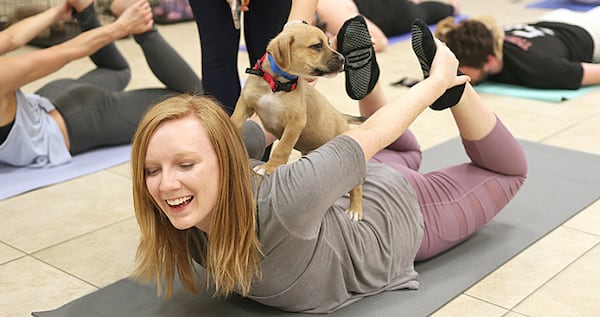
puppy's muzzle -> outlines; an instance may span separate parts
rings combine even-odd
[[[311,75],[316,76],[321,76],[325,75],[338,73],[342,71],[345,63],[345,58],[339,53],[333,52],[330,59],[324,65],[326,69],[322,69],[316,68],[311,72]]]
[[[333,72],[341,72],[345,63],[345,59],[343,55],[339,53],[335,52],[334,53],[331,58],[328,62],[327,65],[329,69]]]

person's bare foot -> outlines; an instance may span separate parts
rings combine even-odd
[[[80,12],[87,8],[87,7],[95,1],[92,0],[68,0],[68,1],[70,5],[76,12]]]
[[[119,16],[129,7],[133,4],[139,0],[114,0],[111,5],[110,7],[113,14],[118,17]]]
[[[120,23],[122,28],[126,30],[128,34],[139,34],[144,33],[152,29],[153,25],[153,19],[151,6],[147,0],[116,0],[113,4],[117,3],[115,11],[116,11],[117,18],[114,23]],[[119,11],[120,8],[124,11]],[[122,5],[126,3],[129,5]]]

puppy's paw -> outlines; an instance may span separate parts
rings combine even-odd
[[[269,164],[267,161],[267,163],[260,165],[256,166],[254,169],[254,171],[260,175],[265,176],[263,175],[268,175],[272,174],[279,165],[277,164]]]
[[[356,221],[357,222],[361,220],[362,220],[362,210],[356,210],[346,209],[345,211],[350,217],[352,221]]]
[[[260,165],[255,167],[254,168],[253,170],[258,174],[262,176],[265,176],[266,172],[262,167],[264,165]]]

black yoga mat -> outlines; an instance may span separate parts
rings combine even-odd
[[[517,195],[498,216],[471,238],[460,245],[430,260],[416,264],[421,286],[419,290],[413,291],[406,290],[387,292],[366,298],[329,315],[332,316],[424,316],[429,315],[533,243],[596,200],[600,197],[600,156],[548,146],[526,141],[521,141],[529,161],[529,174],[525,184]],[[174,297],[169,302],[156,298],[154,288],[140,285],[126,278],[51,311],[33,313],[35,317],[72,316],[105,316],[109,317],[162,316],[311,316],[315,315],[286,313],[237,296],[225,300],[212,298],[206,293],[194,296],[185,293],[178,284]],[[467,160],[458,139],[454,139],[424,151],[423,171],[430,170]]]

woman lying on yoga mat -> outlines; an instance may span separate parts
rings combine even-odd
[[[525,180],[527,165],[521,146],[469,84],[467,76],[456,76],[458,62],[449,49],[434,39],[424,23],[417,20],[413,33],[413,48],[418,56],[426,79],[409,89],[400,98],[386,102],[377,84],[364,99],[380,106],[365,122],[299,159],[279,168],[267,176],[255,174],[252,168],[262,162],[248,158],[248,152],[260,159],[261,153],[255,146],[265,147],[265,134],[256,122],[248,120],[241,138],[222,109],[213,99],[183,95],[170,98],[152,107],[142,119],[133,141],[132,160],[133,200],[141,234],[137,255],[138,265],[135,275],[145,281],[159,281],[158,292],[172,293],[175,273],[180,278],[184,287],[191,292],[199,292],[193,261],[203,266],[207,274],[205,282],[218,295],[240,294],[261,303],[287,311],[321,313],[334,311],[367,296],[390,290],[417,289],[419,285],[413,262],[430,258],[465,240],[492,219],[512,198]],[[471,161],[425,174],[418,172],[422,153],[408,127],[429,105],[436,109],[450,108]],[[371,41],[363,18],[350,19],[342,28],[338,45],[355,40],[369,46]],[[348,191],[359,183],[363,184],[364,219],[355,222],[344,210],[348,205]]]
[[[101,27],[91,0],[68,0],[62,4],[19,22],[0,32],[0,53],[10,52],[24,45],[53,22],[70,17],[72,11],[82,30],[81,34],[70,40],[49,48],[28,53],[0,57],[0,99],[0,162],[16,166],[42,167],[59,165],[68,162],[72,156],[96,147],[130,143],[139,119],[148,106],[165,96],[183,93],[200,93],[202,89],[200,80],[189,66],[162,37],[153,26],[151,9],[146,0],[115,0],[112,6],[113,13],[119,17],[113,22]],[[131,34],[141,47],[151,69],[159,80],[165,84],[166,88],[140,89],[123,92],[131,77],[129,65],[117,49],[113,41]],[[97,67],[79,78],[53,80],[32,94],[25,94],[20,87],[55,72],[68,63],[88,55]]]
[[[594,64],[600,62],[600,6],[587,12],[577,12],[561,9],[548,12],[534,22],[528,23],[500,26],[491,17],[479,17],[465,20],[457,24],[450,18],[441,21],[436,27],[436,36],[447,44],[456,55],[460,62],[460,70],[471,77],[471,82],[475,84],[486,80],[535,88],[560,89],[577,89],[584,85],[600,84],[600,64]]]
[[[441,1],[399,0],[319,0],[317,7],[317,12],[315,24],[323,29],[332,39],[346,20],[359,14],[366,18],[369,31],[373,40],[375,51],[382,51],[388,46],[388,37],[396,36],[409,33],[411,29],[411,24],[414,19],[418,18],[429,24],[434,24],[444,18],[458,14],[459,0]]]

